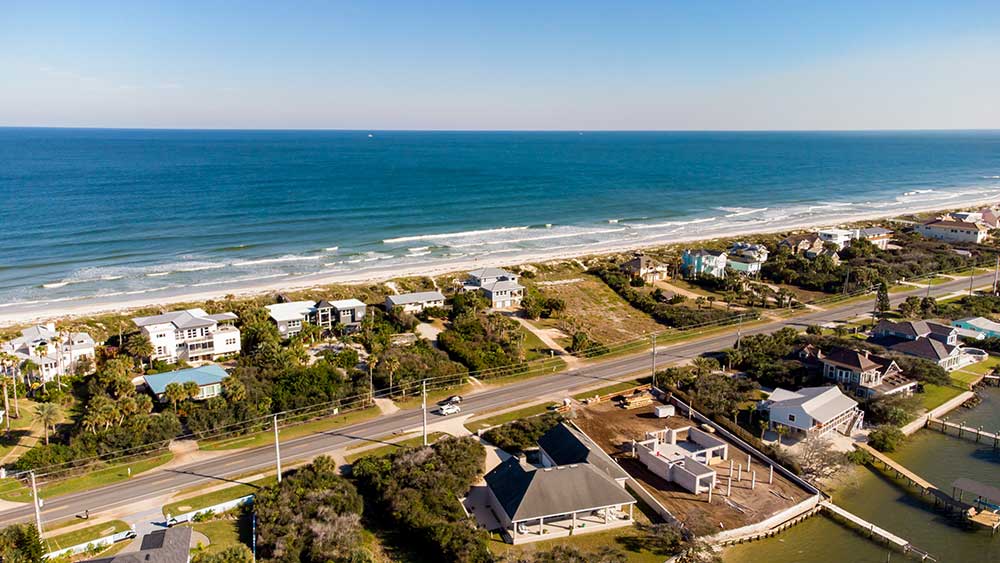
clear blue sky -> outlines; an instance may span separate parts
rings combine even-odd
[[[406,129],[837,129],[1000,128],[1000,2],[892,1],[770,2],[742,1],[566,2],[274,1],[5,1],[0,12],[0,126]]]

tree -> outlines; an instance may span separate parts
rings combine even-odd
[[[185,395],[185,399],[194,399],[199,396],[201,390],[199,385],[194,381],[187,381],[183,383],[183,388]]]
[[[806,327],[806,334],[813,335],[822,335],[822,326],[811,324]]]
[[[61,415],[60,407],[53,403],[46,402],[35,405],[35,414],[38,421],[42,423],[45,440],[45,445],[49,444],[50,429],[54,430],[55,425],[59,422]]]
[[[4,418],[6,425],[6,434],[9,435],[10,431],[10,411],[8,391],[8,377],[4,374],[0,374],[0,380],[2,380],[4,408]]]
[[[253,555],[250,549],[246,545],[238,544],[216,553],[211,553],[203,551],[195,554],[191,559],[191,563],[250,563],[253,559]]]
[[[937,302],[933,297],[927,296],[922,299],[920,303],[920,307],[921,315],[925,318],[934,316],[937,312],[938,309]]]
[[[393,392],[395,372],[400,368],[400,361],[394,357],[387,357],[382,360],[382,364],[389,376],[389,388],[390,396]]]
[[[775,426],[775,431],[778,436],[777,442],[779,446],[783,444],[783,437],[788,434],[789,428],[784,425],[779,424]]]
[[[693,359],[691,363],[694,373],[698,376],[706,375],[719,370],[720,365],[717,359],[700,356]]]
[[[145,334],[140,332],[132,334],[128,337],[124,344],[123,349],[125,353],[139,361],[140,365],[144,366],[146,362],[152,355],[154,351],[151,341]]]
[[[880,281],[877,290],[875,308],[878,316],[884,318],[891,308],[891,304],[889,296],[887,283],[884,281]]]
[[[763,441],[767,430],[769,426],[769,421],[763,419],[759,419],[757,423],[760,430],[760,439]]]
[[[172,382],[167,384],[164,390],[164,397],[172,403],[173,410],[176,411],[179,402],[185,400],[189,395],[182,384],[176,382]]]
[[[44,550],[38,530],[33,524],[21,523],[12,523],[0,530],[0,561],[7,563],[43,563]]]
[[[828,438],[814,435],[810,435],[801,442],[796,453],[796,459],[802,468],[805,475],[812,479],[824,479],[829,478],[838,473],[848,462],[847,456],[843,453],[833,449]]]
[[[921,298],[917,296],[909,296],[900,304],[899,309],[901,315],[905,318],[914,318],[921,314]]]
[[[873,448],[881,452],[891,452],[904,442],[906,437],[899,428],[891,425],[881,425],[870,432],[868,436],[868,444]]]
[[[231,403],[241,402],[247,399],[247,392],[245,384],[237,378],[232,376],[223,379],[222,384],[223,396]]]

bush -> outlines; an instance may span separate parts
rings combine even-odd
[[[870,432],[868,436],[868,444],[873,448],[881,452],[892,452],[905,441],[906,437],[898,427],[890,425],[881,425]]]

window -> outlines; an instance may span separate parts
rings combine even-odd
[[[796,419],[794,414],[788,414],[788,419],[790,422],[794,422]]]

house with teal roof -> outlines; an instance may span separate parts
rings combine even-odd
[[[199,394],[193,398],[197,400],[203,400],[220,395],[222,391],[221,382],[228,377],[228,373],[221,367],[217,365],[208,365],[200,367],[153,374],[144,376],[145,384],[152,394],[161,402],[166,402],[165,391],[168,385],[175,383],[182,385],[188,382],[196,382],[199,387]]]

